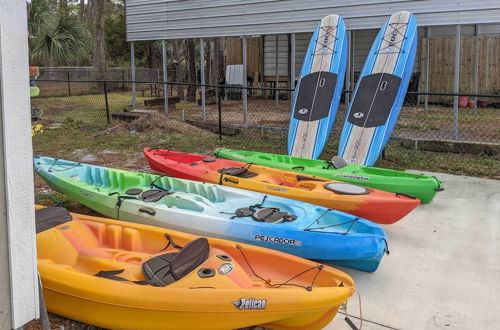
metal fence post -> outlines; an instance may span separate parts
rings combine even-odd
[[[243,125],[247,126],[248,124],[248,102],[247,97],[248,93],[247,84],[247,40],[246,36],[243,36],[241,40],[242,44],[242,51],[243,73],[243,88],[241,89],[241,93],[243,105]]]
[[[454,99],[453,122],[453,130],[452,135],[454,140],[458,139],[459,132],[458,131],[458,119],[459,115],[458,102],[458,95],[459,91],[460,75],[460,63],[461,33],[461,26],[456,24],[455,48],[455,58],[454,81],[454,92],[455,94]]]
[[[133,41],[130,44],[130,50],[131,70],[131,77],[132,83],[131,87],[132,91],[131,90],[132,100],[132,109],[136,109],[137,108],[136,95],[136,81],[135,83],[136,77],[135,56],[135,45]]]
[[[164,106],[163,104],[164,110],[164,115],[168,115],[169,111],[168,94],[168,84],[167,86],[168,79],[167,52],[167,48],[166,41],[162,39],[162,56],[163,78],[163,90]]]
[[[479,72],[479,60],[480,52],[479,44],[480,40],[479,35],[479,27],[477,23],[475,26],[475,42],[474,63],[474,94],[478,94]],[[478,99],[476,96],[474,99],[474,115],[477,115],[478,109],[477,103]]]
[[[200,82],[202,86],[201,87],[201,96],[200,94],[202,113],[202,120],[205,121],[206,119],[206,90],[205,86],[206,82],[205,77],[205,43],[203,38],[200,38]]]
[[[216,88],[217,92],[218,113],[218,125],[219,135],[219,139],[222,139],[222,122],[221,111],[222,113],[221,106],[221,99],[220,90],[223,88],[220,86]]]
[[[279,36],[280,35],[276,34],[275,47],[275,86],[273,87],[277,88],[274,90],[275,96],[276,107],[280,106],[279,105],[279,93],[278,89],[279,81],[279,73],[278,69],[279,63],[279,50],[278,52],[279,46]]]
[[[103,90],[104,94],[105,106],[106,113],[107,123],[110,124],[110,116],[108,100],[107,85],[106,79],[102,81],[103,85]]]
[[[428,25],[426,28],[426,52],[425,59],[426,57],[425,66],[425,92],[428,93],[429,91],[429,80],[430,72],[429,74],[430,66],[430,28]],[[429,102],[429,95],[425,95],[424,100],[425,98],[425,112],[426,116],[428,114]]]
[[[70,77],[70,73],[68,70],[67,74],[67,78],[68,92],[68,96],[71,96],[71,92]]]

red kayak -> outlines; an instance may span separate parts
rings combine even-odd
[[[145,148],[144,153],[152,169],[175,177],[235,187],[310,203],[345,212],[382,224],[391,224],[401,219],[419,205],[420,200],[403,194],[397,194],[314,176],[306,175],[300,175],[295,172],[287,171],[229,160],[212,158],[214,157],[150,148]]]

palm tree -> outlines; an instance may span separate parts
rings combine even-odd
[[[29,16],[28,26],[30,38],[30,59],[33,64],[41,64],[51,66],[58,64],[70,64],[76,61],[89,61],[92,50],[92,40],[89,32],[85,26],[75,17],[71,15],[67,16],[63,15],[59,12],[58,6],[49,0],[33,0],[28,4]]]

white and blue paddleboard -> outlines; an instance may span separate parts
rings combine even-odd
[[[417,26],[415,17],[410,12],[402,11],[392,15],[381,29],[373,44],[357,82],[352,99],[349,105],[339,145],[339,156],[345,159],[348,163],[369,166],[373,166],[388,141],[399,115],[406,93],[413,69],[417,43]]]
[[[348,44],[344,20],[339,15],[331,15],[323,18],[316,29],[312,37],[305,57],[300,76],[291,106],[291,116],[288,140],[288,155],[293,156],[315,159],[319,157],[330,134],[335,119],[344,81]]]

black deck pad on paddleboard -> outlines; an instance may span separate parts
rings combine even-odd
[[[330,72],[321,71],[317,72],[311,73],[301,78],[294,110],[294,118],[303,121],[314,121],[319,120],[328,116],[333,98],[337,81],[337,74],[332,73]]]
[[[386,73],[377,73],[363,77],[360,83],[347,120],[354,125],[367,128],[380,126],[385,124],[390,114],[393,105],[401,84],[401,78],[392,74]]]

